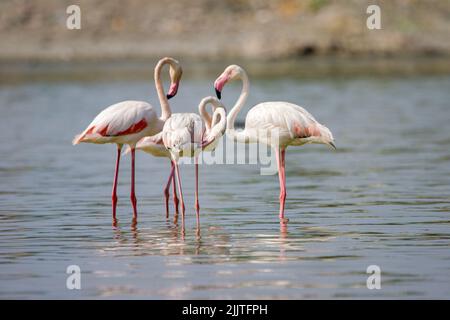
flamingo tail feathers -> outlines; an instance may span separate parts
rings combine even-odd
[[[79,134],[77,135],[76,135],[72,141],[72,144],[75,145],[79,144],[81,142],[85,135],[83,134]]]

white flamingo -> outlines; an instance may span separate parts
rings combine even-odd
[[[217,79],[214,84],[217,96],[220,100],[222,90],[225,84],[230,81],[240,79],[243,84],[241,93],[236,103],[227,116],[227,135],[238,142],[247,143],[254,143],[259,142],[267,144],[273,148],[276,152],[280,189],[280,193],[279,198],[280,202],[279,213],[280,223],[286,223],[289,221],[284,216],[284,211],[286,195],[285,156],[285,151],[288,146],[299,146],[310,143],[327,144],[335,149],[334,140],[331,131],[326,127],[317,122],[313,116],[303,108],[297,105],[286,102],[267,102],[261,103],[251,108],[246,117],[245,122],[245,129],[241,131],[235,130],[234,125],[237,115],[244,105],[248,96],[249,88],[249,79],[244,69],[236,65],[229,65]],[[272,138],[277,136],[277,140]]]
[[[169,218],[169,189],[172,182],[173,188],[173,198],[176,217],[178,214],[178,208],[179,200],[177,195],[175,177],[175,166],[170,152],[164,145],[162,137],[162,131],[156,135],[142,138],[136,145],[135,150],[141,150],[154,156],[155,157],[166,157],[170,159],[171,165],[171,172],[164,189],[165,200],[166,218]],[[210,132],[212,122],[212,118],[206,110],[207,103],[213,104],[213,113],[220,103],[214,96],[203,99],[199,106],[199,111],[201,114],[204,121],[206,132]],[[215,149],[218,140],[214,140],[217,141],[205,147],[205,151],[211,151]],[[125,155],[131,151],[129,146],[125,151]],[[217,119],[219,114],[215,114]]]
[[[82,133],[76,136],[73,141],[73,145],[83,142],[100,144],[113,143],[117,144],[117,156],[113,186],[112,191],[112,209],[113,223],[116,223],[117,189],[117,183],[121,150],[124,144],[129,145],[131,150],[131,192],[130,197],[133,208],[133,218],[137,219],[137,212],[135,190],[135,146],[138,141],[146,136],[151,136],[159,133],[162,129],[166,120],[171,116],[171,109],[167,100],[176,95],[182,74],[182,70],[178,62],[172,58],[167,57],[160,60],[154,70],[156,88],[161,106],[161,115],[159,118],[154,109],[149,103],[141,101],[123,101],[108,107],[98,114]],[[162,67],[168,63],[171,83],[167,96],[165,95],[160,75]]]
[[[173,114],[166,122],[161,134],[164,145],[170,153],[175,170],[178,186],[182,214],[183,228],[184,224],[185,207],[182,190],[181,179],[178,164],[179,157],[195,157],[195,174],[196,178],[195,191],[195,203],[197,223],[197,231],[200,227],[199,214],[200,208],[198,194],[198,156],[201,151],[211,151],[215,149],[220,137],[222,137],[226,129],[226,112],[224,106],[217,98],[211,97],[207,97],[202,99],[199,105],[199,111],[200,115],[193,113],[181,113]],[[213,106],[213,113],[212,120],[205,108],[210,102]]]

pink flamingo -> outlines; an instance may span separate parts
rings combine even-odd
[[[280,189],[279,202],[280,200],[279,215],[281,224],[289,222],[284,216],[286,193],[285,158],[285,151],[288,146],[299,146],[310,143],[325,144],[335,148],[334,141],[331,131],[326,127],[317,122],[313,116],[303,108],[297,105],[286,102],[267,102],[261,103],[251,108],[246,117],[245,122],[245,129],[240,131],[235,130],[234,125],[237,115],[244,105],[248,96],[249,86],[249,79],[244,69],[236,65],[229,65],[217,79],[214,84],[217,96],[220,100],[222,90],[225,84],[230,81],[238,79],[242,81],[243,85],[241,93],[237,101],[234,106],[228,114],[227,121],[227,135],[238,142],[247,143],[264,143],[272,147],[276,152]],[[277,137],[277,139],[270,138]]]
[[[196,178],[195,191],[195,203],[197,223],[197,230],[200,230],[200,222],[199,218],[200,210],[198,192],[198,156],[201,151],[213,151],[226,130],[226,112],[224,107],[219,100],[213,97],[207,97],[202,99],[199,105],[199,111],[200,115],[193,113],[180,113],[174,114],[167,120],[161,133],[162,139],[164,145],[170,153],[175,170],[178,186],[182,215],[183,227],[184,229],[184,222],[185,208],[182,190],[181,179],[179,171],[178,162],[180,157],[195,157],[195,174]],[[213,106],[213,113],[212,120],[205,108],[210,102]]]
[[[108,107],[98,114],[82,133],[76,136],[73,141],[73,145],[83,142],[100,144],[113,143],[117,144],[117,155],[112,193],[112,209],[113,223],[116,223],[117,187],[120,157],[123,144],[129,145],[131,152],[131,192],[130,197],[133,208],[133,218],[137,219],[137,203],[135,193],[135,145],[142,137],[154,135],[161,131],[165,122],[171,115],[171,110],[168,101],[171,97],[175,96],[177,92],[182,73],[182,70],[177,60],[167,57],[160,60],[155,68],[155,82],[159,99],[161,106],[161,117],[158,117],[154,109],[149,103],[141,101],[123,101]],[[162,67],[168,63],[171,83],[167,96],[165,95],[160,75]]]
[[[162,137],[162,131],[154,136],[146,137],[142,138],[136,145],[135,150],[141,150],[156,157],[165,157],[172,159],[171,153],[169,151],[164,145]],[[171,172],[164,190],[165,200],[166,218],[169,218],[169,191],[171,183],[173,184],[173,196],[175,212],[175,222],[178,215],[178,208],[179,200],[177,195],[175,177],[174,173],[175,169],[174,163],[171,159]],[[206,132],[210,132],[211,128],[212,118],[206,110],[207,103],[213,103],[213,111],[216,111],[217,106],[222,104],[215,98],[211,97],[206,98],[200,103],[199,110],[204,121]],[[217,143],[207,145],[206,152],[214,149]],[[132,150],[128,147],[125,153],[128,153]],[[216,119],[217,117],[219,114],[216,114]]]

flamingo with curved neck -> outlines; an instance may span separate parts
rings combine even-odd
[[[161,107],[161,120],[165,122],[171,115],[171,109],[168,100],[176,95],[182,75],[182,70],[179,62],[172,58],[167,57],[160,60],[155,67],[154,72],[155,85]],[[157,135],[142,138],[136,145],[135,150],[141,150],[156,157],[166,157],[170,158],[170,155],[163,145],[160,131]],[[166,219],[169,219],[169,207],[170,187],[173,183],[173,200],[175,213],[178,214],[178,205],[179,201],[176,191],[176,183],[174,175],[174,167],[171,161],[171,170],[166,184],[163,190],[163,192],[165,199]],[[166,64],[170,64],[169,73],[171,80],[171,84],[166,95],[165,93],[161,78],[162,69]],[[130,147],[125,150],[125,154],[132,152]]]
[[[184,229],[185,206],[183,197],[180,172],[179,173],[178,161],[180,157],[195,157],[195,174],[196,178],[195,191],[195,203],[197,223],[197,230],[200,231],[200,218],[199,220],[200,211],[198,185],[198,157],[201,151],[212,151],[216,146],[220,137],[222,137],[226,129],[226,110],[222,103],[217,99],[213,97],[207,97],[202,99],[199,105],[199,110],[200,116],[195,113],[177,113],[172,115],[165,123],[162,133],[162,137],[164,145],[170,153],[175,170],[175,174],[177,179],[182,213],[182,224]],[[207,112],[205,107],[209,104],[213,104],[213,113],[212,118]]]
[[[166,57],[160,60],[155,69],[155,81],[161,106],[161,115],[159,118],[154,109],[149,103],[141,101],[123,101],[108,107],[98,114],[82,133],[76,136],[73,141],[74,145],[82,142],[99,144],[114,143],[117,145],[117,155],[112,193],[112,208],[113,224],[116,224],[117,186],[120,158],[122,146],[126,144],[130,147],[131,153],[131,190],[130,197],[133,208],[133,218],[137,219],[137,202],[135,194],[135,148],[136,144],[142,137],[154,135],[161,131],[165,122],[170,117],[171,111],[167,100],[177,93],[179,83],[182,73],[181,67],[175,59]],[[161,69],[165,64],[169,65],[171,84],[168,94],[165,96],[163,91],[160,77]]]
[[[226,125],[226,115],[221,112],[214,112],[215,110],[221,106],[220,102],[214,97],[208,97],[203,99],[199,105],[199,112],[204,122],[205,128],[205,132],[213,137],[215,133],[210,131],[212,127],[218,128],[217,126],[222,118],[224,128]],[[153,136],[142,138],[136,145],[136,150],[141,150],[156,157],[166,157],[172,159],[171,154],[164,145],[162,137],[162,132],[161,132]],[[179,211],[178,208],[179,200],[177,195],[175,177],[175,170],[174,163],[171,159],[171,171],[167,182],[164,188],[165,201],[166,219],[169,219],[169,192],[171,184],[173,185],[173,198],[175,214],[174,221],[176,223]],[[211,142],[207,139],[205,140],[209,142],[209,146],[205,146],[206,151],[213,150],[218,143],[215,141]],[[210,103],[213,107],[213,113],[212,117],[205,109]],[[128,153],[132,150],[128,147],[125,153]]]
[[[227,135],[238,142],[247,143],[264,143],[270,146],[276,153],[280,190],[279,201],[280,199],[279,218],[281,223],[287,223],[288,219],[285,218],[284,213],[286,194],[285,157],[285,151],[288,146],[299,146],[310,143],[325,144],[335,148],[333,135],[329,129],[316,121],[314,117],[302,107],[291,103],[278,101],[261,103],[251,108],[247,114],[245,122],[245,129],[238,131],[233,127],[237,116],[243,107],[247,99],[249,92],[249,80],[246,72],[242,67],[235,65],[230,65],[224,71],[216,80],[214,84],[217,97],[221,98],[222,91],[226,83],[235,80],[242,80],[242,88],[240,96],[227,116]]]
[[[155,85],[157,92],[160,104],[161,110],[161,120],[166,121],[171,115],[171,109],[168,100],[176,95],[177,93],[182,74],[182,69],[178,61],[170,57],[166,57],[160,60],[159,60],[154,70],[154,75]],[[165,94],[161,78],[162,69],[167,63],[169,66],[169,73],[171,81],[171,84],[167,93]]]

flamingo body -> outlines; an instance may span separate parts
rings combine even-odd
[[[334,139],[329,129],[321,124],[305,109],[297,105],[286,102],[264,102],[255,106],[248,112],[245,122],[245,131],[249,132],[253,130],[253,134],[247,134],[248,138],[251,142],[265,142],[272,145],[272,143],[265,141],[263,136],[254,134],[256,131],[267,133],[265,131],[278,130],[279,136],[279,146],[285,148],[289,145],[294,145],[298,146],[310,143],[325,143]]]
[[[153,108],[149,103],[141,101],[123,101],[108,107],[98,114],[82,134],[76,136],[73,142],[75,144],[82,142],[86,142],[100,144],[108,143],[127,144],[134,145],[143,137],[155,134],[162,130],[162,124]]]
[[[177,158],[182,157],[194,157],[200,153],[202,144],[202,139],[205,129],[201,118],[198,114],[192,113],[175,113],[166,122],[163,127],[162,136],[165,147],[169,150],[172,155]]]

